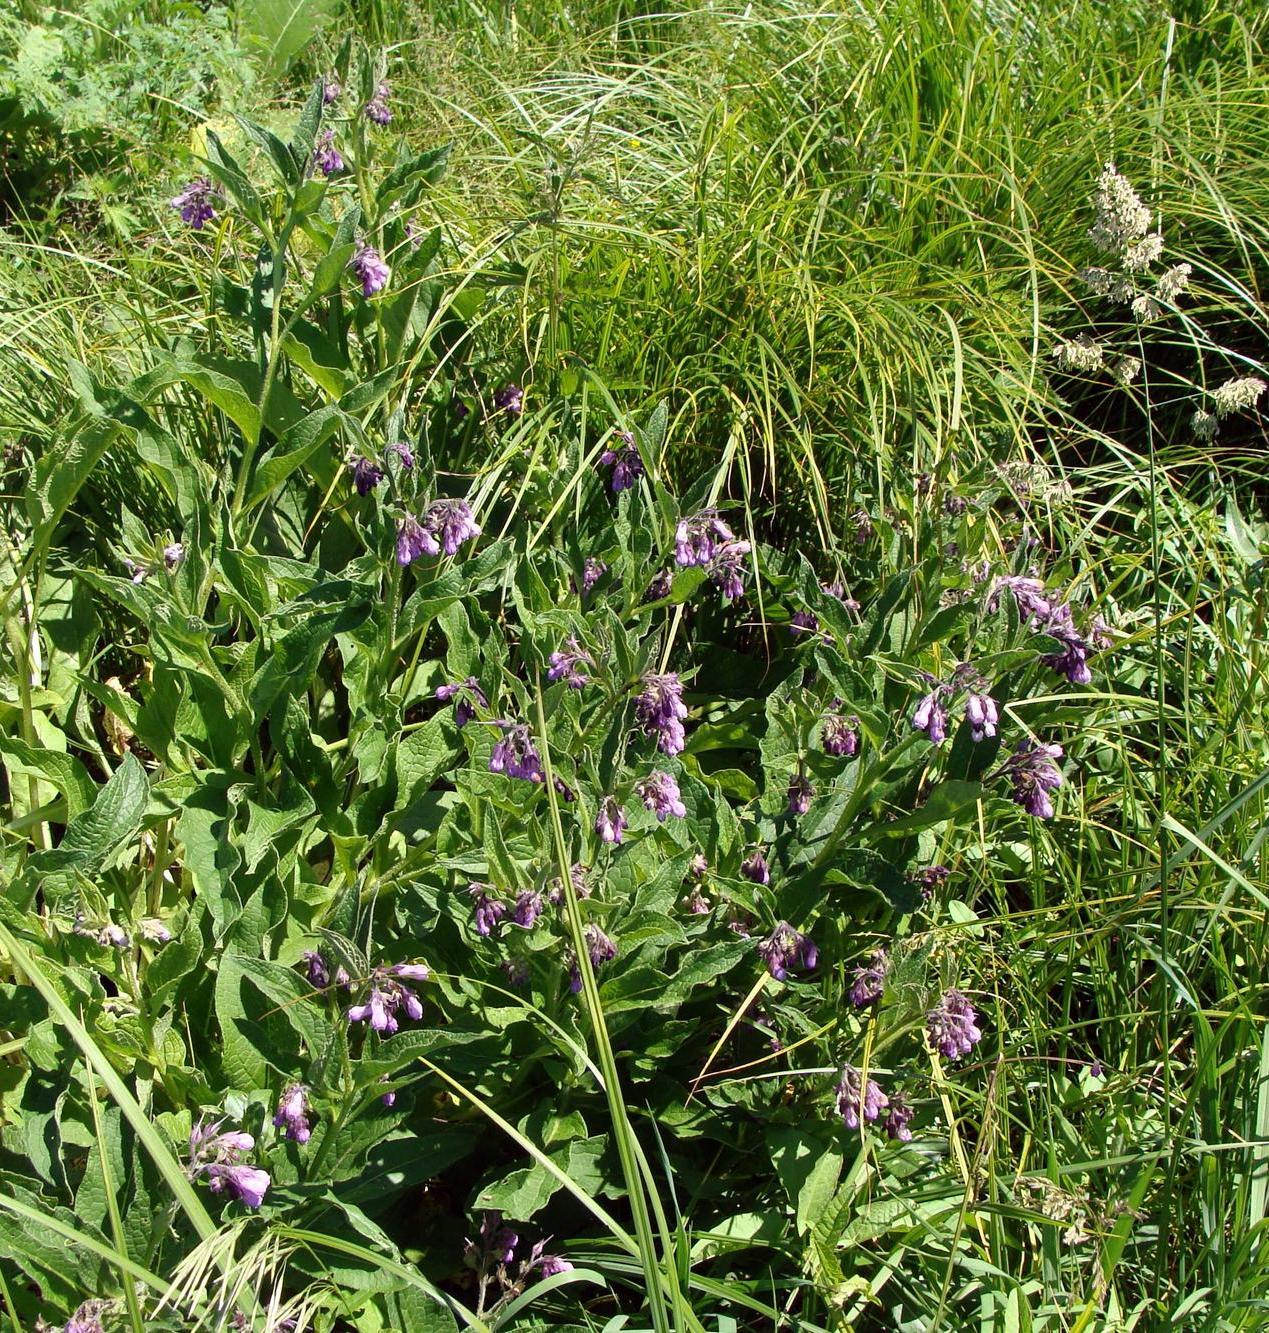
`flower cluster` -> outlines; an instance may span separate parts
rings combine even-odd
[[[346,1016],[349,1023],[368,1022],[371,1028],[382,1036],[390,1036],[398,1030],[399,1024],[396,1015],[402,1009],[410,1020],[417,1021],[422,1017],[422,1005],[416,993],[403,982],[419,983],[427,980],[431,972],[425,965],[397,963],[388,967],[377,967],[372,971],[367,997],[362,1003],[349,1008]]]
[[[650,673],[642,678],[643,690],[635,700],[636,717],[646,734],[658,736],[658,749],[670,756],[681,753],[685,745],[685,732],[682,721],[689,715],[682,697],[682,683],[676,673]]]
[[[527,725],[502,721],[497,724],[503,733],[492,749],[489,765],[490,772],[504,773],[509,777],[539,783],[544,780],[541,757],[537,751],[531,730]]]
[[[683,819],[687,813],[676,779],[667,772],[655,770],[646,778],[636,783],[636,789],[644,803],[646,809],[655,813],[659,821],[663,822],[670,814]]]
[[[724,544],[736,541],[734,534],[713,509],[703,511],[694,516],[681,519],[677,525],[675,536],[675,561],[681,567],[708,566]]]
[[[434,697],[442,703],[456,697],[454,717],[456,727],[461,729],[476,716],[474,705],[478,704],[483,708],[489,708],[489,702],[476,676],[469,676],[465,681],[443,684],[435,690]]]
[[[644,474],[644,467],[633,434],[628,431],[621,431],[618,437],[621,442],[619,447],[605,450],[600,457],[601,464],[612,468],[610,483],[613,493],[619,493],[634,486],[638,478]]]
[[[1056,761],[1064,756],[1062,746],[1055,744],[1034,744],[1025,740],[1020,742],[1004,766],[1013,783],[1012,799],[1035,817],[1044,819],[1053,818],[1054,810],[1049,794],[1061,786],[1064,779]]]
[[[491,885],[477,882],[469,883],[467,892],[473,903],[473,919],[477,934],[486,938],[493,933],[506,912],[506,906]]]
[[[392,119],[392,112],[387,100],[391,94],[390,85],[385,81],[379,81],[374,93],[363,108],[363,114],[369,121],[381,127],[388,125]]]
[[[589,678],[581,670],[582,665],[593,665],[593,659],[578,643],[576,638],[569,638],[565,649],[555,651],[550,656],[547,677],[550,682],[564,681],[569,688],[580,689],[589,683]]]
[[[319,134],[313,153],[313,166],[329,178],[345,169],[345,162],[334,141],[334,130],[326,129]]]
[[[818,961],[818,950],[810,936],[797,931],[785,921],[780,921],[768,936],[759,943],[758,952],[772,977],[777,980],[785,980],[790,970],[795,968],[807,971],[814,970]]]
[[[391,276],[391,271],[376,248],[364,241],[358,247],[349,261],[348,266],[362,286],[363,295],[368,298],[385,288]]]
[[[858,1008],[866,1008],[876,1003],[882,996],[890,967],[888,953],[883,949],[878,949],[873,954],[867,964],[861,964],[855,968],[852,983],[848,990],[847,994],[852,1004]]]
[[[825,753],[835,757],[851,757],[858,753],[860,718],[856,715],[845,716],[838,711],[841,701],[835,699],[832,711],[826,714],[821,723],[821,743]]]
[[[398,564],[405,566],[424,555],[437,556],[443,553],[447,556],[455,556],[463,543],[479,535],[482,530],[475,520],[468,503],[461,499],[439,499],[431,503],[419,518],[407,514],[399,521],[396,547]]]
[[[601,840],[611,845],[620,844],[625,829],[629,826],[623,808],[614,796],[604,796],[600,804],[595,823],[595,829]]]
[[[309,1121],[310,1109],[307,1089],[303,1084],[293,1083],[286,1088],[281,1097],[273,1121],[275,1127],[283,1129],[286,1138],[300,1144],[307,1143],[312,1135]]]
[[[258,1209],[271,1183],[268,1173],[241,1161],[241,1157],[255,1148],[255,1140],[251,1134],[239,1131],[221,1132],[222,1121],[206,1124],[201,1118],[190,1133],[188,1175],[195,1180],[204,1176],[213,1194],[228,1191],[248,1208]]]
[[[179,212],[182,220],[194,230],[198,230],[216,218],[216,206],[223,198],[221,191],[206,177],[198,177],[189,183],[184,190],[170,200],[170,206]]]
[[[1001,592],[1007,590],[1013,595],[1021,619],[1032,628],[1057,640],[1060,646],[1060,652],[1044,655],[1042,659],[1049,666],[1065,675],[1072,684],[1089,684],[1093,678],[1086,661],[1097,645],[1078,631],[1070,605],[1056,601],[1047,596],[1040,580],[1033,577],[1013,575],[996,579],[987,598],[988,609],[995,609],[999,602]]]
[[[930,1045],[946,1059],[955,1059],[967,1055],[981,1039],[982,1033],[977,1023],[975,1011],[966,996],[955,987],[945,992],[938,1003],[927,1015],[927,1032]]]
[[[615,942],[593,923],[587,923],[584,928],[584,935],[586,950],[592,969],[596,970],[603,964],[614,959],[617,955],[617,947]],[[574,994],[582,990],[582,977],[575,958],[570,964],[570,989]]]

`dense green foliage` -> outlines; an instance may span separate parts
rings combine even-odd
[[[1269,1307],[1269,873],[1263,848],[1269,773],[1264,498],[1269,342],[1268,21],[1258,7],[1077,3],[1059,24],[1042,4],[680,5],[284,0],[235,7],[101,1],[76,13],[30,2],[0,20],[4,649],[0,680],[0,1326],[86,1329],[808,1328],[1255,1329]],[[970,998],[978,1028],[958,1046],[946,1033],[949,989]]]

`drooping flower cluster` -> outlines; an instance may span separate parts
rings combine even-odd
[[[311,1127],[309,1121],[310,1112],[308,1090],[303,1084],[293,1083],[286,1088],[281,1097],[273,1121],[275,1127],[283,1129],[286,1138],[300,1144],[307,1143],[311,1136]]]
[[[517,416],[523,413],[523,390],[519,385],[512,383],[499,388],[493,395],[493,403],[496,410],[505,412],[509,415]]]
[[[309,982],[315,989],[324,990],[332,984],[332,976],[326,957],[319,951],[306,951],[302,956],[306,969],[306,975]],[[351,989],[351,979],[344,967],[341,965],[336,968],[333,979],[335,985],[344,989]]]
[[[1246,376],[1231,379],[1215,390],[1211,396],[1216,416],[1221,419],[1236,412],[1253,407],[1268,386],[1264,380],[1254,376]]]
[[[730,543],[736,540],[733,531],[710,509],[680,520],[676,528],[675,539],[675,561],[681,567],[708,566],[724,543]]]
[[[890,966],[888,954],[884,949],[877,949],[868,962],[855,967],[852,983],[847,992],[848,997],[853,1005],[859,1008],[865,1008],[877,1002],[882,996]]]
[[[614,796],[608,795],[601,800],[595,823],[595,829],[602,841],[611,845],[621,844],[624,830],[629,826],[624,810]]]
[[[918,702],[911,718],[911,724],[915,730],[926,734],[931,744],[938,746],[946,739],[949,717],[947,708],[942,701],[949,688],[945,685],[936,683],[935,688],[921,698]]]
[[[348,266],[362,286],[363,295],[368,298],[385,288],[390,278],[391,272],[376,248],[363,240],[350,260]]]
[[[467,501],[460,499],[439,499],[432,502],[418,519],[406,513],[399,522],[396,547],[398,564],[405,566],[424,555],[437,556],[443,553],[447,556],[455,556],[463,543],[479,535],[483,529],[476,522]]]
[[[335,143],[334,130],[327,128],[319,134],[313,152],[313,165],[327,177],[333,176],[345,169],[345,162]]]
[[[188,1174],[194,1181],[203,1176],[213,1193],[229,1192],[249,1209],[258,1209],[271,1183],[269,1173],[241,1161],[241,1157],[255,1149],[255,1140],[251,1134],[239,1131],[221,1132],[221,1120],[207,1125],[201,1118],[190,1133]]]
[[[354,485],[358,495],[365,496],[378,486],[383,479],[384,473],[381,467],[371,459],[363,456],[358,456],[348,465],[352,471]]]
[[[636,717],[646,734],[657,736],[658,748],[664,753],[672,756],[683,751],[685,744],[685,732],[682,721],[688,716],[688,710],[682,698],[682,684],[677,673],[649,673],[642,678],[643,690],[635,700]]]
[[[1013,575],[996,578],[987,599],[988,610],[998,607],[1001,592],[1006,590],[1013,594],[1020,617],[1031,627],[1057,640],[1060,645],[1060,652],[1042,655],[1042,660],[1053,669],[1063,673],[1072,684],[1089,684],[1093,677],[1086,661],[1097,645],[1079,632],[1074,621],[1074,614],[1069,604],[1057,601],[1047,596],[1040,580],[1033,577]],[[1103,635],[1103,642],[1108,642],[1108,636]]]
[[[757,884],[766,885],[770,883],[770,872],[768,863],[760,848],[753,850],[740,864],[740,873],[746,878]]]
[[[805,815],[809,810],[815,794],[815,787],[803,773],[797,772],[791,778],[788,790],[788,810],[791,815],[798,816]]]
[[[1095,222],[1089,233],[1090,238],[1098,248],[1111,253],[1120,253],[1140,243],[1146,237],[1153,216],[1126,178],[1119,174],[1114,164],[1106,163],[1098,180],[1094,201],[1096,212]]]
[[[376,967],[370,977],[368,994],[362,1003],[349,1008],[346,1016],[349,1023],[368,1022],[371,1028],[382,1036],[390,1036],[398,1030],[397,1012],[402,1010],[410,1020],[417,1021],[422,1017],[422,1005],[416,993],[405,982],[419,983],[427,980],[431,972],[425,965],[397,963],[388,967]]]
[[[644,467],[632,432],[622,431],[618,436],[621,443],[618,447],[605,450],[600,457],[601,464],[612,468],[610,483],[613,493],[619,493],[634,486],[638,478],[644,474]]]
[[[536,889],[525,889],[518,894],[511,918],[518,925],[527,929],[532,928],[543,912],[545,906],[543,894]]]
[[[392,119],[392,112],[387,100],[391,94],[390,85],[385,81],[379,81],[374,93],[364,106],[363,113],[366,118],[374,124],[382,127],[388,125]]]
[[[465,681],[443,684],[436,689],[434,696],[439,702],[447,702],[452,698],[456,698],[454,717],[456,727],[461,729],[476,717],[475,705],[479,704],[483,708],[489,708],[489,702],[476,676],[469,676]]]
[[[582,664],[593,665],[593,659],[578,643],[576,638],[570,637],[565,649],[555,651],[550,656],[547,677],[550,682],[565,681],[569,688],[580,689],[589,683],[589,678],[581,670]]]
[[[497,724],[502,730],[502,735],[493,747],[489,763],[490,772],[504,773],[509,777],[538,783],[543,781],[542,759],[537,751],[531,730],[527,725],[503,721]]]
[[[875,1122],[889,1104],[889,1099],[876,1082],[871,1079],[863,1080],[861,1073],[855,1066],[845,1064],[836,1091],[837,1109],[846,1127],[853,1130],[859,1129],[862,1121]]]
[[[636,789],[644,803],[646,809],[655,813],[659,821],[663,822],[670,815],[680,818],[685,818],[687,813],[676,779],[667,772],[655,770],[646,778],[636,783]]]
[[[927,1032],[931,1046],[947,1059],[956,1059],[968,1054],[982,1037],[974,1009],[965,995],[956,988],[951,988],[943,995],[938,1003],[927,1015]]]
[[[786,980],[790,969],[813,970],[818,962],[818,950],[810,936],[797,931],[788,922],[780,921],[768,936],[759,943],[758,952],[772,977],[777,980]]]
[[[727,600],[736,600],[743,596],[745,591],[743,574],[746,564],[745,558],[753,548],[747,540],[726,541],[716,548],[706,567],[708,577]]]
[[[1026,740],[1020,742],[1003,767],[1013,782],[1012,799],[1035,817],[1044,819],[1053,818],[1054,810],[1049,794],[1061,786],[1064,779],[1056,761],[1063,757],[1063,748],[1056,744],[1034,744]]]
[[[494,932],[507,910],[505,904],[491,885],[477,882],[469,883],[467,892],[472,900],[474,925],[478,936],[487,937]]]
[[[588,557],[584,560],[582,583],[582,596],[588,595],[608,570],[607,564],[596,557]]]
[[[198,230],[216,218],[216,206],[222,199],[221,191],[206,177],[198,177],[189,183],[184,190],[170,200],[170,206],[179,212],[182,220],[194,230]]]
[[[593,923],[587,923],[584,928],[584,936],[587,954],[592,968],[596,970],[605,963],[614,959],[617,955],[617,947],[615,942]],[[582,979],[580,970],[575,959],[570,965],[570,989],[574,994],[582,990]]]
[[[1053,350],[1052,354],[1061,370],[1068,373],[1091,373],[1101,369],[1105,358],[1104,348],[1085,333],[1079,333],[1075,338],[1061,341]]]
[[[329,73],[323,78],[323,104],[327,106],[331,105],[339,99],[343,91],[342,85],[335,74]]]

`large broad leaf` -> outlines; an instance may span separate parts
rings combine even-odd
[[[32,775],[47,781],[58,789],[67,801],[67,820],[73,821],[94,803],[96,788],[80,761],[68,754],[27,744],[18,738],[0,736],[0,756],[11,775]]]
[[[111,779],[99,790],[92,806],[70,822],[60,845],[56,849],[31,856],[31,866],[41,872],[74,868],[89,871],[100,868],[115,851],[133,838],[139,830],[149,795],[149,781],[143,768],[133,755],[128,754]]]
[[[238,35],[267,71],[275,75],[284,72],[290,63],[320,30],[339,10],[338,0],[246,0],[238,5],[236,14]]]
[[[311,413],[285,434],[274,449],[258,464],[252,484],[252,493],[245,506],[249,510],[267,498],[276,487],[301,466],[339,430],[343,415],[337,406],[328,406]]]

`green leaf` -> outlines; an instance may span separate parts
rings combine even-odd
[[[33,855],[29,862],[36,870],[45,871],[75,868],[87,871],[99,869],[117,849],[133,839],[139,830],[149,797],[149,781],[140,763],[130,752],[105,786],[98,791],[92,806],[69,823],[60,845],[55,849]]]
[[[267,499],[274,489],[299,468],[338,431],[343,421],[343,413],[337,406],[328,405],[309,414],[284,434],[275,447],[261,461],[255,471],[251,494],[245,505],[247,511]]]
[[[836,1145],[822,1133],[790,1126],[772,1126],[767,1133],[768,1148],[778,1176],[794,1207],[798,1234],[804,1235],[819,1222],[834,1195],[843,1163],[843,1155]]]
[[[310,157],[313,151],[324,108],[325,80],[319,76],[316,81],[297,122],[289,147],[290,154],[301,179],[308,167]]]
[[[454,752],[447,734],[447,722],[444,713],[438,713],[400,742],[395,755],[397,794],[393,809],[394,813],[406,808],[422,797],[452,762]]]
[[[29,745],[17,737],[0,736],[0,752],[11,775],[30,774],[48,781],[65,797],[67,804],[67,821],[73,821],[92,805],[97,793],[97,788],[80,762],[72,756],[62,752]]]
[[[905,835],[955,818],[965,810],[974,806],[982,796],[982,784],[949,779],[936,787],[923,806],[913,812],[892,821],[880,823],[867,831],[870,838],[882,838]]]
[[[302,170],[297,168],[289,148],[275,133],[245,117],[235,113],[235,119],[246,134],[251,139],[262,149],[272,162],[283,184],[294,184],[301,178]]]
[[[239,38],[270,76],[277,76],[285,72],[291,62],[338,12],[338,0],[251,0],[236,7],[237,29]]]

